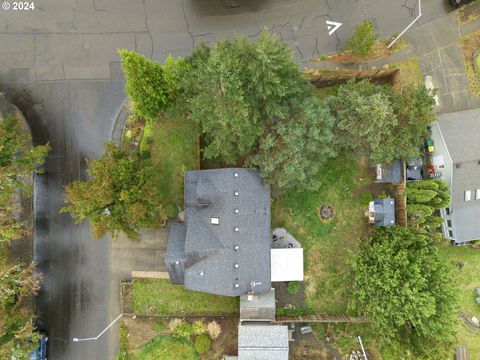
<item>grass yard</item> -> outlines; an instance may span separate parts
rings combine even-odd
[[[164,336],[158,336],[142,347],[138,353],[129,357],[129,359],[136,360],[197,360],[199,357],[192,345],[188,340],[183,339],[179,339],[169,335]]]
[[[409,85],[418,86],[424,86],[423,80],[423,76],[420,67],[419,60],[416,56],[412,58],[408,59],[398,63],[390,65],[391,68],[396,68],[400,69],[401,87],[404,88]]]
[[[170,284],[169,280],[145,279],[135,279],[132,283],[133,308],[135,313],[141,315],[152,315],[191,316],[198,315],[202,316],[225,315],[234,315],[239,313],[239,298],[222,296],[188,290],[182,286]]]
[[[196,125],[186,118],[168,119],[162,118],[150,124],[147,124],[144,129],[144,133],[140,147],[145,161],[150,163],[154,168],[154,176],[152,180],[153,184],[159,188],[158,198],[159,203],[163,204],[169,217],[174,217],[177,213],[177,206],[183,207],[184,198],[183,191],[183,176],[185,171],[198,168],[198,133]]]
[[[442,255],[458,264],[462,262],[463,268],[455,267],[455,272],[454,274],[459,293],[459,311],[464,313],[468,317],[475,316],[480,319],[480,306],[476,304],[475,299],[476,298],[475,289],[480,287],[480,250],[467,247],[455,247],[446,245],[441,247],[439,250]],[[458,343],[466,345],[470,353],[470,358],[475,359],[480,359],[480,335],[472,332],[459,320],[457,338],[458,336]]]
[[[467,75],[472,93],[476,96],[480,97],[480,71],[475,71],[474,64],[475,59],[473,58],[476,51],[480,49],[480,30],[476,31],[459,38],[459,42],[464,54],[466,69],[467,69]]]
[[[330,313],[347,312],[348,292],[348,280],[346,276],[348,268],[346,264],[348,252],[354,248],[358,240],[366,232],[366,222],[363,216],[365,206],[361,204],[360,195],[362,187],[371,182],[366,173],[356,162],[344,157],[340,157],[326,163],[322,175],[318,180],[321,186],[319,191],[291,191],[284,194],[281,198],[274,201],[272,208],[273,227],[284,227],[301,242],[305,250],[305,306],[312,311]],[[330,204],[334,209],[334,218],[329,222],[322,222],[318,215],[318,208],[325,204]]]

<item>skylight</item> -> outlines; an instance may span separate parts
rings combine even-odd
[[[464,200],[466,201],[470,201],[471,199],[471,192],[472,191],[468,190],[466,191],[465,192],[465,196]]]
[[[219,225],[219,218],[217,217],[212,217],[211,220],[211,224],[215,225]]]

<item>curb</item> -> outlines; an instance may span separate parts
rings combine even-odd
[[[121,142],[126,122],[128,118],[131,113],[129,109],[129,103],[126,99],[122,104],[115,117],[110,133],[110,140],[114,142],[119,146]]]

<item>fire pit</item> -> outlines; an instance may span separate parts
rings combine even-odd
[[[334,215],[334,210],[332,206],[328,205],[324,205],[319,208],[319,216],[322,221],[328,221],[332,219]]]

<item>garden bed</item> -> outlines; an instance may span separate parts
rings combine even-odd
[[[467,73],[467,75],[471,91],[475,96],[480,97],[480,72],[476,71],[474,62],[478,60],[473,57],[480,49],[480,30],[471,33],[460,38],[459,41],[461,47],[463,51]]]
[[[178,316],[222,316],[237,315],[239,312],[239,297],[229,297],[187,290],[182,285],[172,285],[169,280],[149,279],[136,279],[132,281],[132,305],[134,313],[138,315],[151,316],[169,316],[173,317]]]

